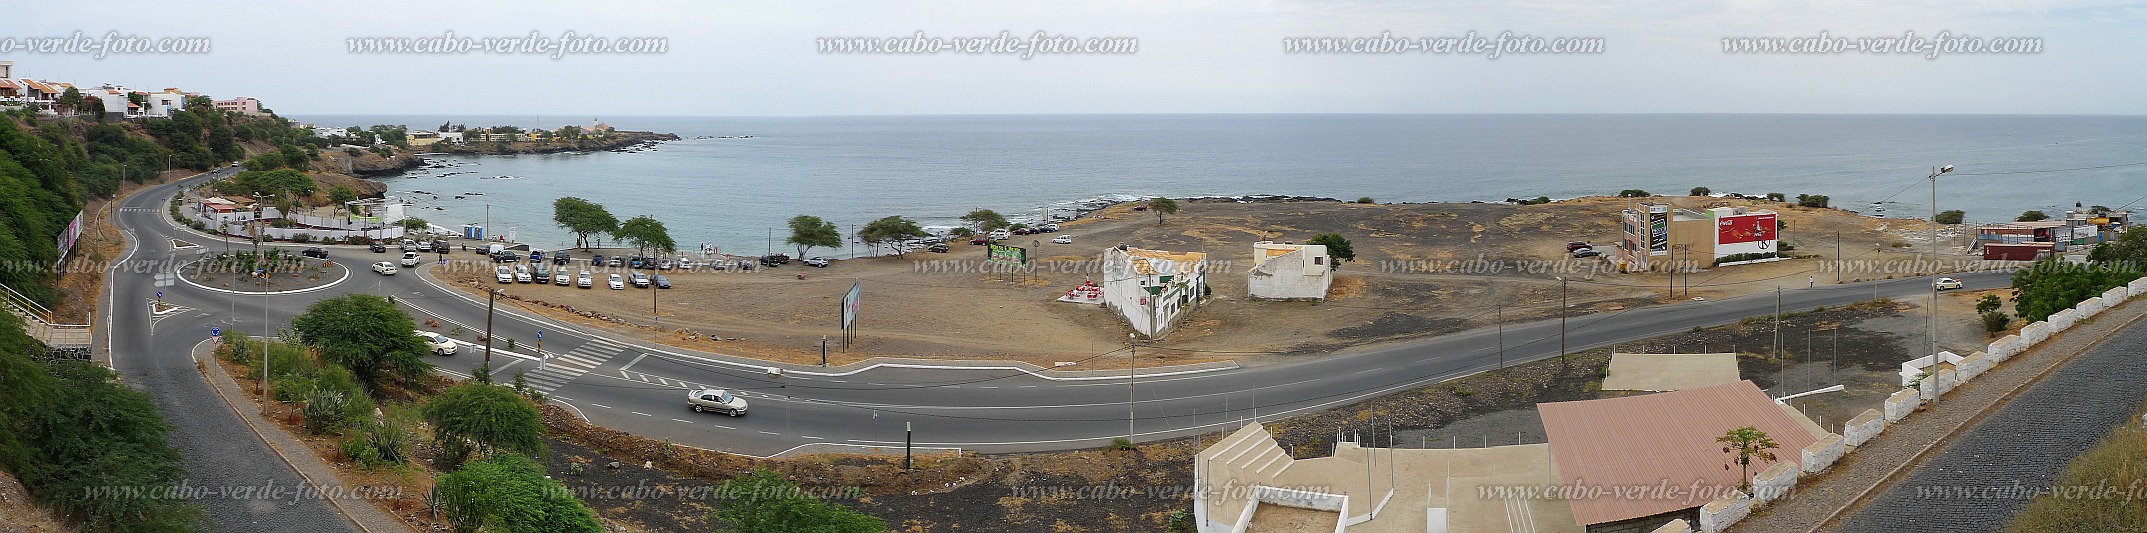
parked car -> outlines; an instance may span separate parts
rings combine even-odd
[[[1585,248],[1592,248],[1592,245],[1584,241],[1570,241],[1566,246],[1567,252],[1573,252]]]
[[[321,259],[325,260],[329,258],[328,252],[324,248],[318,247],[309,247],[301,251],[302,256]]]
[[[694,268],[695,264],[691,259],[685,258],[681,258],[676,261],[676,268],[679,270],[690,270]]]
[[[499,263],[514,263],[518,261],[518,255],[510,251],[504,251],[493,255],[494,262]]]
[[[577,275],[576,284],[579,288],[583,288],[585,289],[593,287],[593,278],[592,273],[586,270],[583,270]]]
[[[1002,229],[998,229],[989,233],[988,237],[992,240],[1007,240],[1011,235],[1008,230]]]
[[[602,266],[607,263],[606,256],[602,254],[593,254],[591,260],[591,266]]]
[[[371,270],[383,275],[393,275],[397,273],[397,267],[392,263],[383,261],[374,263]]]
[[[927,251],[938,253],[948,253],[950,250],[949,246],[943,243],[934,243],[927,247]]]
[[[1050,242],[1056,244],[1071,244],[1073,240],[1071,235],[1061,235],[1054,238]]]
[[[387,250],[387,246],[379,241],[374,241],[369,246],[369,250],[374,253],[385,253]]]
[[[1963,287],[1961,280],[1949,277],[1942,277],[1934,281],[1934,288],[1937,290],[1944,290],[1959,289]]]
[[[624,266],[624,258],[617,256],[611,256],[608,261],[608,266],[613,267],[620,267]]]
[[[543,262],[546,256],[546,252],[541,249],[536,249],[531,251],[529,258],[530,262],[535,263]]]
[[[513,270],[509,267],[505,266],[499,266],[494,269],[498,283],[507,284],[515,283],[515,276]]]
[[[822,257],[814,257],[803,260],[804,265],[820,268],[826,268],[832,263],[828,258]]]
[[[562,269],[553,275],[554,284],[558,286],[566,286],[570,285],[572,278],[569,274]]]
[[[542,284],[551,279],[551,271],[549,265],[542,263],[533,263],[534,277],[534,282]]]
[[[623,290],[625,287],[625,283],[623,277],[619,274],[614,273],[609,274],[607,283],[610,289],[617,290]]]
[[[1030,229],[1023,228],[1011,230],[1010,234],[1018,236],[1023,235],[1028,235],[1032,233]]]
[[[656,268],[659,270],[671,270],[675,268],[677,263],[672,260],[666,259],[658,262]]]
[[[648,274],[637,272],[631,274],[631,281],[634,287],[639,288],[646,288],[650,285],[651,281]]]
[[[1059,224],[1053,223],[1047,223],[1040,227],[1040,230],[1044,232],[1056,232],[1060,230]]]
[[[721,389],[701,389],[688,391],[687,398],[689,407],[696,413],[711,411],[725,413],[734,417],[744,415],[748,408],[747,401],[743,398]]]
[[[671,284],[665,276],[661,274],[655,274],[652,279],[655,286],[660,289],[668,289],[672,288]]]
[[[639,269],[643,267],[644,261],[643,257],[636,255],[628,257],[627,264],[628,268]]]
[[[569,253],[565,252],[559,252],[552,255],[552,263],[555,265],[565,265],[569,264],[571,258]]]
[[[514,281],[518,283],[530,283],[532,280],[532,273],[528,266],[524,265],[514,265],[513,272]]]
[[[1571,257],[1578,258],[1586,258],[1599,256],[1601,254],[1591,248],[1584,247],[1571,251]]]
[[[457,349],[456,344],[446,336],[433,332],[418,330],[414,330],[415,334],[424,340],[434,354],[444,356],[453,355]]]
[[[975,245],[984,245],[990,243],[991,239],[987,237],[977,237],[970,240],[968,244]]]

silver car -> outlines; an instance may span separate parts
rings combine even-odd
[[[687,398],[689,407],[695,412],[722,412],[734,417],[743,415],[748,410],[747,401],[743,398],[721,389],[701,389],[688,391]]]

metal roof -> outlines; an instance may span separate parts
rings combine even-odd
[[[1641,517],[1700,506],[1739,485],[1740,470],[1715,439],[1733,428],[1752,426],[1765,432],[1780,446],[1772,451],[1780,462],[1798,463],[1802,449],[1818,440],[1752,382],[1747,380],[1679,391],[1606,399],[1538,404],[1559,477],[1565,486],[1602,487],[1606,492],[1598,497],[1578,497],[1568,500],[1578,524],[1589,525]],[[1609,491],[1622,487],[1660,487],[1666,490],[1635,498],[1621,498]],[[1755,475],[1776,464],[1755,458],[1748,472]]]

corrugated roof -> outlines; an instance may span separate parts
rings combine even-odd
[[[1781,462],[1798,463],[1802,449],[1817,440],[1749,380],[1694,389],[1620,398],[1538,404],[1539,411],[1563,485],[1604,488],[1669,486],[1673,491],[1660,497],[1620,498],[1613,495],[1568,500],[1577,522],[1583,526],[1647,516],[1704,505],[1719,494],[1705,492],[1717,488],[1733,489],[1739,485],[1740,470],[1715,439],[1735,427],[1752,426],[1767,433],[1780,447],[1771,451]],[[1749,470],[1755,476],[1775,463],[1755,459]],[[1697,484],[1703,492],[1686,492]]]

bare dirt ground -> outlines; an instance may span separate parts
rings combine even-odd
[[[63,533],[75,530],[66,526],[58,515],[31,500],[28,491],[13,475],[0,471],[0,533]]]
[[[1494,323],[1501,302],[1508,321],[1556,316],[1560,293],[1556,276],[1567,276],[1573,312],[1612,311],[1663,302],[1669,295],[1667,273],[1614,273],[1603,260],[1565,258],[1563,242],[1582,239],[1606,247],[1617,239],[1616,212],[1628,204],[1623,198],[1586,198],[1542,205],[1188,201],[1180,214],[1159,220],[1122,204],[1062,225],[1060,234],[1015,237],[1016,245],[1031,245],[1035,271],[995,272],[983,263],[983,248],[954,242],[951,252],[843,260],[826,270],[794,264],[752,273],[665,271],[676,289],[610,291],[601,286],[609,269],[595,269],[598,288],[492,284],[490,265],[467,253],[454,269],[436,269],[440,277],[481,296],[483,287],[498,287],[524,308],[663,342],[771,360],[818,362],[820,336],[838,336],[838,300],[854,281],[864,287],[857,346],[830,355],[835,365],[875,356],[1022,360],[1040,364],[1076,360],[1120,347],[1130,329],[1102,308],[1052,301],[1067,289],[1098,276],[1100,250],[1119,243],[1165,250],[1204,250],[1210,254],[1213,299],[1142,355],[1144,366],[1231,358],[1247,364],[1280,362],[1383,343],[1421,338]],[[1911,260],[1918,221],[1874,219],[1832,209],[1812,209],[1771,202],[1740,202],[1779,210],[1788,225],[1782,235],[1804,259],[1718,268],[1678,276],[1678,298],[1717,298],[1833,280],[1834,235],[1840,231],[1844,259]],[[1243,296],[1253,241],[1301,241],[1330,230],[1352,238],[1358,259],[1343,265],[1326,302],[1254,302]],[[1841,275],[1843,282],[1898,275],[1870,269]],[[1656,201],[1705,206],[1712,198],[1656,197]],[[1044,242],[1057,235],[1074,235],[1071,246]],[[653,328],[651,305],[661,310],[662,329]],[[617,320],[582,320],[576,313],[606,316]]]

